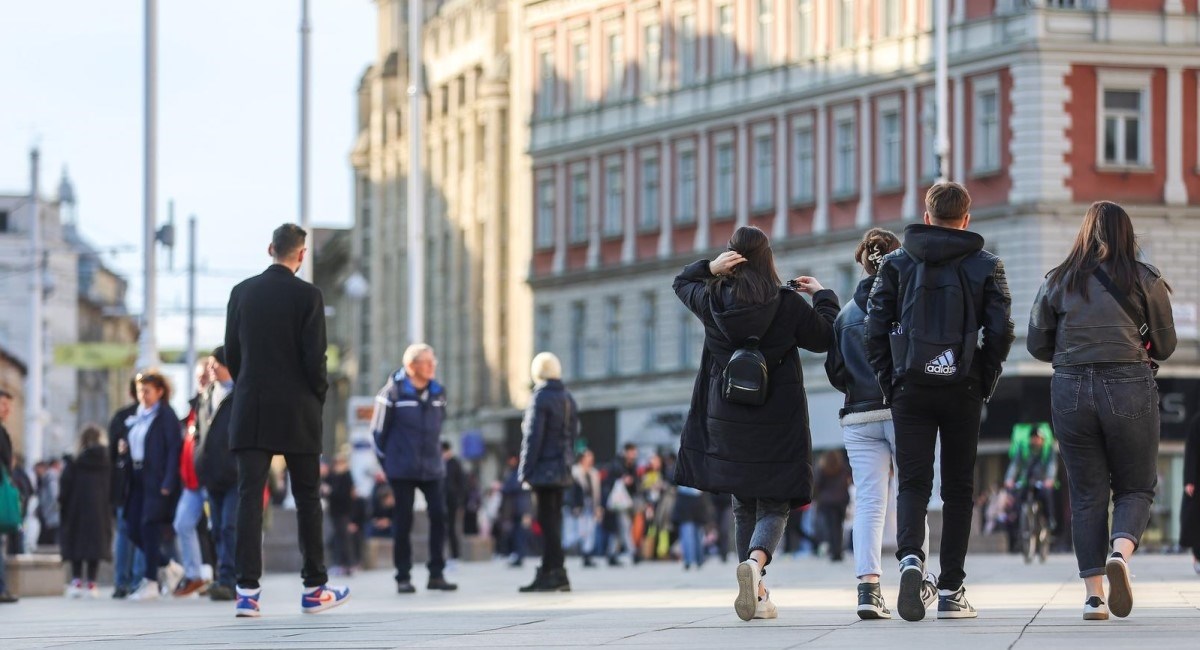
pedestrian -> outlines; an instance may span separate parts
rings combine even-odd
[[[570,591],[570,584],[564,565],[564,555],[562,542],[564,489],[573,484],[571,469],[574,462],[574,445],[579,433],[579,416],[576,402],[563,384],[561,363],[556,355],[542,351],[532,360],[531,375],[534,385],[522,424],[522,440],[518,478],[533,489],[536,500],[537,520],[543,536],[543,558],[534,580],[530,585],[520,588],[519,592],[541,592]]]
[[[59,531],[61,524],[61,515],[59,503],[60,483],[62,468],[61,459],[55,458],[42,464],[42,471],[38,476],[37,492],[38,500],[37,512],[41,527],[37,540],[38,546],[57,546],[59,542]]]
[[[441,445],[443,461],[445,466],[445,485],[447,536],[449,544],[451,560],[456,561],[460,559],[461,553],[461,545],[459,533],[459,522],[463,515],[463,508],[466,497],[467,485],[467,476],[461,461],[455,456],[452,445],[447,441],[442,441]]]
[[[320,456],[322,449],[322,412],[327,391],[325,310],[321,290],[295,276],[304,260],[306,231],[291,223],[275,229],[268,251],[274,262],[266,271],[235,286],[229,298],[224,342],[226,365],[234,382],[230,431],[230,449],[235,452],[238,472],[238,497],[236,535],[237,598],[234,615],[241,617],[260,616],[262,560],[263,496],[273,455],[284,455],[296,507],[300,547],[303,558],[301,612],[316,613],[344,604],[350,593],[347,587],[329,585],[324,559],[323,513],[320,497]]]
[[[503,543],[499,546],[508,554],[510,568],[520,568],[528,551],[532,525],[532,507],[530,494],[520,480],[519,465],[519,456],[511,455],[507,461],[505,477],[501,487],[500,522],[498,540]]]
[[[386,475],[382,472],[376,472],[370,500],[369,508],[371,519],[368,529],[368,537],[377,538],[392,539],[394,534],[392,517],[395,509],[395,499],[390,485],[387,480]]]
[[[236,512],[238,500],[237,484],[238,480],[236,459],[230,449],[230,432],[234,383],[227,366],[224,346],[217,346],[208,359],[209,382],[198,402],[194,462],[195,472],[208,505],[209,521],[216,553],[215,583],[208,588],[209,598],[214,601],[232,601],[236,599]]]
[[[0,472],[7,474],[10,478],[14,475],[15,463],[13,443],[4,423],[11,414],[13,401],[13,395],[0,389]],[[6,579],[6,563],[8,552],[8,542],[7,535],[0,534],[0,604],[15,603],[20,599],[8,590]]]
[[[579,455],[578,461],[572,469],[573,487],[571,491],[574,496],[570,514],[575,522],[574,527],[584,568],[592,568],[596,566],[592,556],[596,553],[596,530],[603,517],[603,509],[601,505],[601,482],[600,473],[595,467],[595,454],[589,449],[584,449]]]
[[[1200,495],[1196,495],[1196,488],[1200,480],[1200,419],[1193,418],[1185,446],[1183,474],[1184,490],[1180,526],[1179,545],[1184,548],[1190,548],[1192,552],[1194,572],[1200,576]]]
[[[867,358],[864,337],[868,297],[884,257],[902,246],[896,234],[881,228],[872,228],[866,232],[855,250],[854,258],[866,274],[856,287],[852,300],[846,302],[834,323],[836,345],[829,352],[825,365],[826,373],[833,387],[845,394],[844,404],[838,415],[855,488],[852,538],[858,584],[858,616],[865,620],[892,618],[879,585],[882,569],[881,555],[885,523],[889,503],[895,503],[895,489],[892,476],[896,455],[896,440],[891,411],[885,403],[879,383]],[[927,541],[921,551],[928,555]]]
[[[739,592],[734,604],[737,615],[744,621],[778,616],[762,578],[782,538],[790,509],[808,503],[812,497],[811,437],[798,348],[825,353],[833,343],[832,324],[839,310],[837,298],[812,277],[802,276],[782,287],[768,237],[756,227],[739,227],[730,239],[728,249],[713,260],[699,260],[686,267],[673,283],[676,294],[704,325],[705,337],[701,361],[681,439],[675,475],[677,485],[733,495],[735,541],[740,563],[736,570]],[[798,295],[800,291],[813,297],[813,306]]]
[[[1169,358],[1176,346],[1169,285],[1157,269],[1138,260],[1139,250],[1131,219],[1122,206],[1102,200],[1089,206],[1075,242],[1065,260],[1048,274],[1036,298],[1031,314],[1027,348],[1035,358],[1052,363],[1051,398],[1053,427],[1068,475],[1074,549],[1086,593],[1084,620],[1105,620],[1109,615],[1128,617],[1134,603],[1128,565],[1149,522],[1157,481],[1160,418],[1154,361]],[[1103,577],[1110,579],[1107,606],[1104,599]]]
[[[179,463],[182,440],[179,420],[169,405],[171,391],[165,376],[153,369],[137,375],[137,383],[140,406],[126,421],[128,436],[119,450],[131,470],[129,488],[124,513],[131,539],[141,550],[145,558],[143,581],[129,596],[130,600],[147,601],[159,598],[159,567],[166,564],[161,552],[164,527],[172,522],[179,493]]]
[[[199,525],[204,514],[205,495],[196,471],[195,453],[200,404],[209,383],[208,358],[196,364],[195,368],[198,391],[189,401],[190,411],[184,422],[184,435],[180,456],[180,471],[181,493],[176,509],[173,526],[180,553],[180,558],[184,571],[184,577],[178,584],[172,594],[176,597],[186,597],[205,588],[207,584],[202,575],[202,558]]]
[[[610,566],[620,566],[619,552],[628,553],[633,564],[637,564],[642,560],[633,535],[634,514],[640,503],[639,486],[639,448],[634,442],[624,444],[622,456],[613,460],[608,469],[603,492],[606,511],[605,525],[608,541],[608,562]]]
[[[357,496],[353,479],[350,473],[347,452],[342,452],[335,457],[329,473],[324,480],[324,490],[331,527],[330,547],[333,560],[331,569],[342,575],[351,575],[357,562],[353,544],[354,528],[353,518],[354,510],[354,502]]]
[[[906,226],[902,249],[884,256],[867,302],[866,348],[886,403],[892,407],[899,482],[897,556],[900,560],[901,585],[896,608],[907,621],[921,620],[934,600],[938,600],[938,618],[974,618],[978,614],[965,597],[965,562],[974,507],[974,475],[983,403],[990,399],[1015,336],[1010,298],[1002,260],[983,249],[984,239],[969,230],[971,197],[961,184],[940,181],[927,190],[923,223]],[[926,515],[934,478],[934,450],[941,435],[941,495],[944,505],[940,553],[941,571],[934,584],[925,570]]]
[[[822,540],[826,543],[831,562],[843,562],[844,550],[844,526],[850,499],[851,478],[840,450],[829,450],[822,454],[815,475],[815,500],[822,531]]]
[[[114,599],[124,599],[135,590],[145,569],[145,556],[133,542],[125,514],[125,504],[129,495],[132,470],[127,453],[122,453],[122,449],[127,448],[129,427],[126,423],[137,411],[139,404],[136,378],[131,378],[128,387],[131,403],[117,410],[110,421],[108,429],[108,443],[112,482],[110,489],[110,499],[116,522],[114,546]]]
[[[444,489],[445,469],[439,443],[447,402],[446,390],[436,379],[437,360],[433,348],[424,343],[409,345],[403,356],[403,368],[396,371],[376,397],[376,408],[373,420],[373,435],[380,462],[392,486],[396,504],[393,554],[398,594],[410,594],[416,591],[411,579],[412,560],[411,537],[415,491],[420,490],[426,501],[429,520],[429,553],[427,590],[454,591],[458,586],[445,580],[446,499]]]
[[[672,509],[671,518],[677,530],[684,570],[688,571],[693,567],[699,568],[704,563],[703,534],[708,518],[706,508],[708,501],[700,490],[685,486],[679,486],[676,490],[675,502]]]
[[[72,579],[66,589],[66,596],[70,598],[99,598],[99,591],[96,583],[99,561],[111,559],[112,537],[112,522],[110,511],[111,470],[103,431],[97,425],[88,425],[81,432],[76,456],[65,468],[62,476],[60,493],[62,522],[61,539],[61,558],[71,566]]]

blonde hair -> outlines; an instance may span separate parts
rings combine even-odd
[[[430,345],[423,343],[414,343],[407,347],[403,355],[402,362],[406,368],[414,362],[421,354],[428,353],[433,354],[434,350]]]
[[[541,382],[543,381],[562,378],[562,370],[561,363],[558,357],[552,353],[548,352],[541,352],[534,357],[531,366],[531,376],[535,382]]]

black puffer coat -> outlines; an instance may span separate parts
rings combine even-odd
[[[835,293],[825,290],[815,294],[813,307],[794,291],[782,287],[776,300],[780,301],[774,320],[767,326],[770,307],[733,305],[731,286],[725,283],[710,284],[709,260],[700,260],[686,267],[673,283],[680,300],[700,319],[705,328],[704,349],[681,442],[675,473],[675,483],[717,493],[731,493],[742,498],[788,499],[796,508],[812,501],[811,435],[798,347],[815,352],[826,352],[833,345],[833,322],[840,310]],[[763,406],[744,406],[725,402],[722,390],[722,369],[746,338],[762,333],[766,326],[759,348],[771,368],[767,401]]]
[[[523,434],[518,473],[520,480],[534,487],[568,487],[573,481],[570,468],[574,463],[574,443],[579,431],[578,411],[574,400],[560,380],[549,380],[536,387],[530,399],[522,425]]]
[[[111,559],[112,529],[110,490],[112,484],[111,469],[107,449],[102,446],[93,446],[84,450],[65,467],[61,479],[60,501],[62,518],[61,538],[61,556],[65,561],[102,560]]]

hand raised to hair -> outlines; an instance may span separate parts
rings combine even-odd
[[[746,260],[741,254],[735,251],[725,251],[709,263],[709,270],[714,275],[719,276],[728,274],[732,269]]]

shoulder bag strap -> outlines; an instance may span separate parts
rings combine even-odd
[[[1139,335],[1144,345],[1150,344],[1149,327],[1145,317],[1145,312],[1140,312],[1130,301],[1128,296],[1118,288],[1102,267],[1097,266],[1092,273],[1096,277],[1138,327]]]

